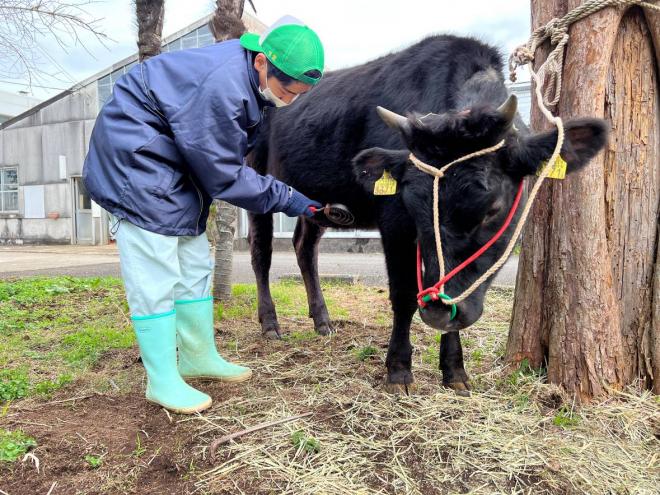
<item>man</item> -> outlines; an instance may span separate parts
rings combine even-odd
[[[112,96],[100,112],[94,128],[83,172],[84,182],[92,198],[115,217],[122,275],[136,336],[147,375],[146,399],[178,413],[194,413],[210,407],[212,398],[188,385],[183,378],[203,377],[228,382],[249,380],[252,370],[223,360],[215,348],[211,286],[212,263],[205,229],[211,200],[220,199],[257,213],[283,212],[289,216],[312,215],[312,208],[321,205],[270,176],[260,176],[243,161],[254,143],[265,105],[285,106],[313,87],[323,77],[324,53],[320,39],[311,29],[292,17],[283,17],[262,36],[247,33],[238,40],[231,40],[202,48],[162,54],[137,65],[116,82]]]

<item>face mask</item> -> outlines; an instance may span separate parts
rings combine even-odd
[[[294,96],[291,102],[287,103],[282,100],[274,94],[270,88],[269,89],[268,84],[266,81],[266,89],[262,91],[259,87],[259,92],[264,99],[273,103],[277,107],[283,107],[288,105],[292,103],[297,99],[299,95]]]

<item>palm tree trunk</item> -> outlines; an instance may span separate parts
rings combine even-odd
[[[231,297],[231,286],[235,224],[237,216],[237,208],[225,202],[216,201],[216,214],[215,221],[217,229],[217,235],[215,249],[215,265],[213,291],[214,298],[219,301],[228,301]],[[209,26],[217,42],[238,38],[246,31],[242,18],[245,0],[217,0],[214,15]]]
[[[142,61],[161,53],[162,34],[164,15],[164,0],[135,0],[136,12],[136,18],[138,26],[138,52],[139,60]]]

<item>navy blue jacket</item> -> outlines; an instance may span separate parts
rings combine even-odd
[[[92,199],[118,218],[124,219],[146,230],[166,235],[198,235],[205,231],[209,208],[213,199],[220,199],[256,213],[278,212],[285,209],[290,197],[289,187],[270,176],[261,176],[243,162],[255,139],[265,103],[258,92],[258,74],[253,66],[251,54],[240,46],[237,39],[200,48],[162,54],[136,65],[116,82],[112,96],[101,110],[95,124],[83,170],[83,180]]]

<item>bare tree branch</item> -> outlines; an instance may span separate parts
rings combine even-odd
[[[0,0],[0,77],[8,78],[25,79],[31,84],[34,79],[46,75],[44,57],[49,58],[46,50],[41,49],[40,42],[45,39],[56,44],[65,51],[72,46],[80,46],[88,50],[80,36],[83,33],[90,34],[103,45],[111,39],[99,28],[100,19],[94,19],[85,8],[98,2],[91,0]],[[65,70],[60,66],[58,70],[65,74]]]

